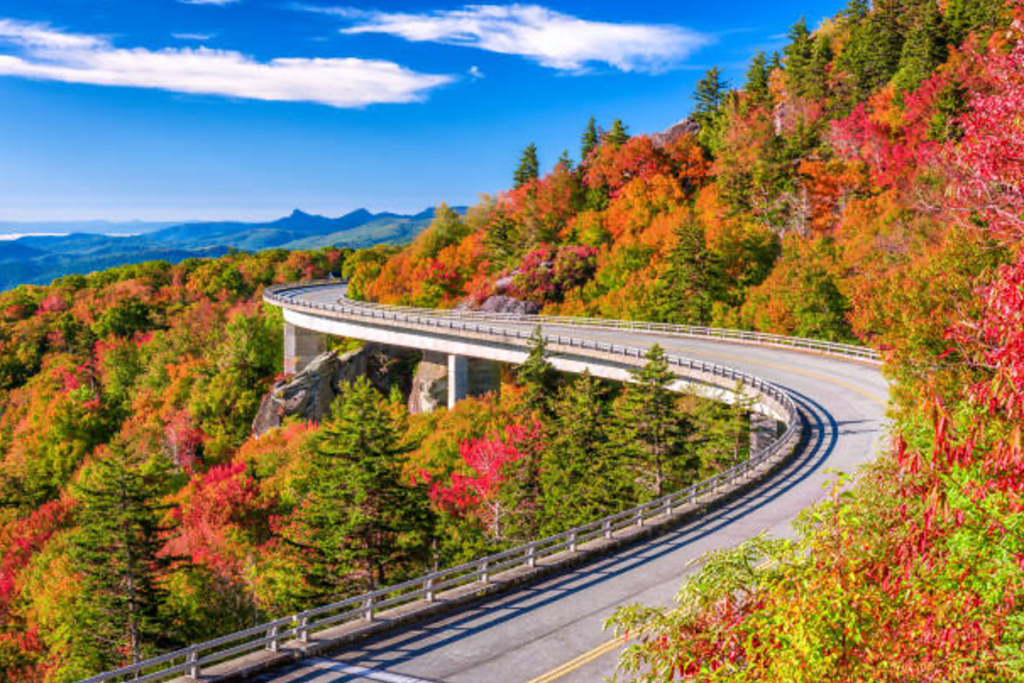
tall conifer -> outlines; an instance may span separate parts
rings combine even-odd
[[[581,136],[581,159],[581,164],[585,164],[591,152],[598,144],[600,140],[595,118],[591,116],[585,129]]]
[[[162,457],[142,464],[132,463],[124,444],[114,442],[106,455],[87,467],[73,491],[79,505],[76,513],[79,529],[72,538],[70,556],[82,579],[78,590],[71,636],[74,656],[83,670],[94,672],[115,668],[129,661],[136,662],[154,653],[159,646],[168,646],[170,638],[159,614],[166,596],[159,583],[160,574],[168,567],[171,559],[160,554],[165,530],[160,521],[164,507],[159,501],[171,476],[168,462]]]
[[[687,430],[687,421],[678,408],[676,395],[669,387],[676,377],[669,369],[666,354],[656,343],[645,355],[647,362],[644,367],[631,372],[633,380],[614,404],[611,432],[611,441],[629,460],[635,483],[643,499],[655,498],[680,486],[689,478],[690,463],[685,460],[684,438]]]
[[[521,157],[519,165],[514,174],[514,183],[517,188],[523,186],[539,177],[539,164],[537,154],[537,149],[535,143],[530,143],[524,150]]]
[[[315,599],[324,600],[336,599],[349,593],[375,589],[404,573],[421,569],[425,564],[428,534],[431,522],[424,495],[404,483],[402,473],[402,447],[388,403],[364,377],[359,377],[335,400],[330,418],[322,427],[316,443],[310,471],[305,483],[306,497],[296,512],[296,524],[288,540],[305,550],[308,561],[308,581]]]
[[[606,392],[600,382],[586,372],[560,391],[554,405],[548,444],[544,451],[540,468],[543,506],[543,533],[555,533],[569,527],[586,523],[628,506],[632,498],[628,476],[619,450],[609,446],[607,427]]]

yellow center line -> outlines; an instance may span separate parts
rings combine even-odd
[[[538,677],[530,680],[526,683],[549,683],[558,679],[594,660],[616,649],[627,642],[624,637],[616,637]]]

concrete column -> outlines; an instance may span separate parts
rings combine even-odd
[[[750,447],[752,453],[761,450],[774,442],[778,434],[778,424],[773,418],[757,412],[750,412]]]
[[[453,354],[448,354],[448,408],[452,410],[458,401],[467,397],[469,384],[468,359],[464,356]]]
[[[301,371],[316,357],[326,351],[327,345],[326,335],[318,332],[296,327],[290,323],[284,322],[284,373],[295,374]]]

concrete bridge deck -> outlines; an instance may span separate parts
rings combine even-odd
[[[793,350],[717,340],[686,338],[653,332],[543,324],[545,335],[563,334],[616,344],[646,348],[657,342],[669,353],[732,367],[770,381],[788,391],[800,405],[804,421],[804,444],[794,458],[766,482],[695,522],[532,586],[467,607],[443,618],[392,632],[330,657],[310,659],[260,676],[258,680],[277,683],[328,683],[378,681],[397,683],[578,683],[597,681],[614,671],[620,646],[602,631],[602,623],[618,606],[635,602],[668,605],[693,561],[709,551],[730,547],[764,530],[779,537],[791,534],[793,518],[827,493],[823,487],[834,477],[825,470],[851,472],[872,459],[885,433],[884,418],[889,388],[876,365]],[[344,295],[343,285],[292,292],[295,308],[284,313],[291,324],[306,325],[315,317],[319,331],[410,345],[433,344],[436,350],[473,355],[475,342],[456,333],[436,332],[431,341],[399,339],[401,332],[422,336],[422,330],[394,330],[385,325],[342,323],[304,307],[308,304],[331,305]],[[530,329],[534,323],[510,320],[492,322],[510,329]],[[389,329],[393,334],[385,340],[378,336]],[[503,358],[517,363],[523,354]]]

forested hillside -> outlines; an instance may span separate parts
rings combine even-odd
[[[592,121],[583,134],[578,164],[566,156],[543,177],[531,144],[514,175],[515,188],[478,206],[390,258],[362,256],[353,281],[355,292],[378,301],[432,305],[479,304],[496,295],[530,299],[550,312],[733,326],[865,343],[882,350],[893,386],[893,445],[853,487],[806,515],[800,540],[792,543],[759,539],[715,560],[679,594],[682,609],[668,613],[636,607],[621,612],[612,625],[642,641],[624,657],[622,680],[1017,680],[1024,676],[1024,457],[1021,450],[1024,380],[1024,5],[988,0],[853,0],[840,14],[815,26],[797,20],[780,55],[756,54],[743,84],[729,85],[714,68],[699,82],[693,116],[663,135],[631,137],[619,120],[602,132]]]
[[[391,395],[363,378],[345,388],[322,425],[294,419],[257,439],[250,430],[262,398],[282,371],[282,323],[279,310],[260,303],[264,285],[350,272],[359,253],[326,249],[316,252],[272,251],[175,264],[152,262],[58,280],[48,287],[24,286],[0,295],[0,648],[0,681],[69,681],[363,591],[551,533],[684,486],[746,458],[749,445],[746,409],[680,396],[667,388],[673,377],[657,348],[630,389],[592,379],[559,377],[548,364],[538,339],[531,360],[494,395],[463,401],[454,411],[409,415],[400,377],[387,378]]]
[[[322,425],[293,421],[255,440],[249,430],[261,398],[281,371],[281,320],[259,300],[266,284],[343,273],[356,296],[388,303],[473,307],[525,301],[551,312],[721,325],[866,343],[883,351],[894,386],[894,440],[872,469],[806,516],[799,539],[789,542],[757,540],[715,560],[681,592],[682,609],[668,613],[636,607],[620,612],[614,624],[640,639],[624,660],[624,680],[1012,680],[1024,675],[1024,456],[1021,451],[1024,387],[1024,31],[1021,8],[986,0],[854,0],[844,12],[816,27],[797,21],[782,54],[754,56],[745,83],[729,85],[714,68],[700,81],[693,116],[661,136],[632,135],[620,121],[584,126],[579,153],[541,175],[535,147],[527,146],[510,190],[459,213],[443,207],[409,247],[247,254],[125,267],[0,293],[0,681],[66,681],[569,526],[690,482],[747,456],[744,410],[668,393],[666,370],[657,348],[629,387],[554,374],[539,345],[497,396],[466,400],[454,410],[410,416],[397,388],[389,396],[361,380],[346,389]]]

